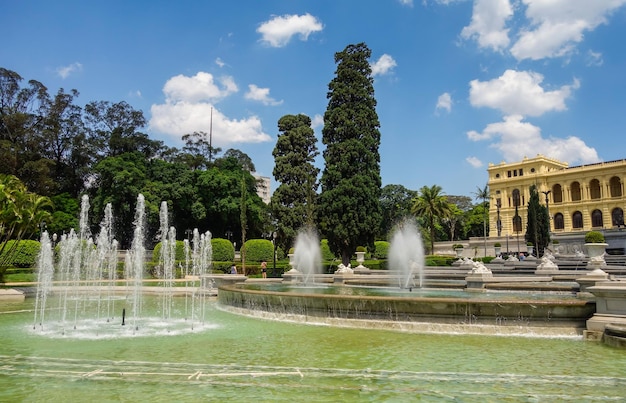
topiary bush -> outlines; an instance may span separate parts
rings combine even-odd
[[[212,248],[212,259],[215,263],[217,261],[224,262],[231,262],[234,260],[235,252],[233,244],[229,240],[221,238],[212,238],[211,242]]]
[[[604,235],[601,232],[597,231],[590,231],[585,234],[585,243],[605,243],[605,239]]]
[[[184,241],[180,240],[176,241],[175,257],[175,261],[183,261],[186,259],[185,254]],[[162,242],[158,242],[155,246],[153,250],[152,260],[155,264],[158,263],[161,257],[160,254],[161,254]]]
[[[4,262],[9,265],[22,268],[31,267],[35,265],[40,249],[40,242],[32,240],[20,240],[16,247],[15,244],[16,240],[9,240],[4,246],[2,256],[0,256],[0,262]],[[15,250],[11,249],[15,247]]]
[[[246,261],[254,262],[269,261],[273,259],[273,246],[272,242],[266,239],[251,239],[246,241],[244,245],[244,249]]]
[[[322,239],[320,243],[321,252],[323,261],[332,261],[336,259],[336,256],[332,253],[328,244],[328,240],[326,239]]]
[[[372,254],[373,257],[377,259],[386,259],[388,258],[388,254],[390,243],[387,241],[375,241],[374,244],[374,250]]]

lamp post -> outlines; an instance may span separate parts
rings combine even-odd
[[[551,217],[549,211],[549,199],[548,195],[552,192],[549,190],[547,191],[543,191],[541,192],[545,195],[546,209],[548,217],[548,227],[549,233],[551,230],[551,225],[550,220],[551,222]]]
[[[190,241],[190,239],[192,231],[191,229],[186,229],[185,232],[187,236],[188,244]]]
[[[498,199],[496,200],[497,214],[497,223],[496,221],[497,233],[498,237],[502,236],[501,235],[502,228],[502,224],[500,216],[501,200],[502,199]]]
[[[272,234],[273,252],[273,266],[272,277],[276,277],[276,243],[277,233],[275,230]]]

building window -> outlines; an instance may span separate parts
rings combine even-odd
[[[513,229],[515,233],[523,232],[522,231],[522,220],[520,216],[518,215],[513,217]]]
[[[564,217],[562,213],[556,213],[554,216],[554,226],[555,230],[563,230],[564,228]]]
[[[591,215],[592,223],[592,227],[596,228],[599,227],[603,227],[603,223],[602,212],[597,209],[592,211]]]
[[[623,210],[618,207],[613,209],[611,213],[613,226],[615,226],[619,227],[624,226]]]
[[[610,179],[609,185],[610,189],[610,196],[613,197],[620,197],[622,196],[622,192],[621,181],[619,177],[615,176]]]
[[[595,179],[594,179],[589,182],[590,191],[590,195],[591,199],[600,199],[601,197],[601,193],[600,184],[599,180]]]
[[[517,170],[513,170],[513,175],[515,178],[518,174],[518,171]]]
[[[500,174],[498,172],[495,176],[496,178],[500,178]]]
[[[557,184],[552,187],[552,191],[553,203],[560,203],[563,201],[562,194],[562,188],[560,184]]]
[[[507,172],[507,177],[509,177],[509,179],[512,175],[510,170],[508,171]]]
[[[582,213],[579,211],[577,211],[573,213],[572,218],[572,225],[574,229],[579,229],[583,228],[583,220]]]
[[[521,167],[519,171],[519,176],[523,176],[523,170]]]
[[[514,189],[512,193],[513,199],[513,207],[519,207],[520,205],[520,193],[519,189]]]
[[[581,199],[581,190],[579,182],[573,182],[571,185],[571,197],[572,201],[580,201]]]

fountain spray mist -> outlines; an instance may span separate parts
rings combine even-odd
[[[399,272],[398,281],[399,288],[410,288],[416,286],[415,281],[416,273],[418,277],[418,286],[422,288],[423,282],[424,254],[423,242],[419,231],[414,221],[408,219],[398,223],[394,229],[390,245],[389,254],[389,269],[394,270]]]

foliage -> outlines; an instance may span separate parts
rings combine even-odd
[[[177,240],[175,250],[175,261],[186,261],[185,250],[185,243],[181,240]],[[161,260],[161,255],[162,242],[158,242],[155,246],[153,250],[152,261],[157,263]]]
[[[450,205],[442,191],[441,187],[437,185],[433,185],[430,187],[424,186],[420,189],[417,197],[413,200],[412,213],[423,218],[425,225],[430,231],[430,250],[434,251],[434,246],[436,226],[436,219],[439,218],[448,216],[451,212]]]
[[[320,242],[320,246],[321,250],[322,258],[323,261],[332,261],[336,259],[336,256],[332,253],[328,244],[328,240],[323,238]]]
[[[324,127],[322,131],[322,141],[326,148],[323,153],[325,164],[321,179],[321,190],[319,207],[320,227],[323,234],[328,240],[331,250],[341,257],[342,263],[348,265],[357,245],[372,245],[382,217],[380,203],[381,184],[379,147],[380,143],[379,121],[376,111],[372,73],[368,60],[372,51],[363,43],[355,45],[349,45],[341,52],[335,53],[335,62],[337,66],[334,79],[329,83],[328,106],[324,116]]]
[[[254,262],[269,261],[273,260],[273,246],[272,242],[266,239],[250,239],[245,242],[244,247],[246,257],[246,261]]]
[[[235,254],[235,250],[233,244],[229,240],[221,238],[211,238],[212,252],[212,260],[215,261],[233,262]]]
[[[372,255],[376,258],[379,259],[387,259],[388,257],[388,253],[390,245],[391,244],[387,241],[375,241],[374,246],[374,251]]]
[[[0,245],[0,250],[4,250],[0,256],[0,261],[4,262],[8,265],[22,268],[35,266],[40,248],[40,244],[38,241],[30,240],[22,240],[18,241],[12,240],[8,240],[5,245]]]
[[[500,242],[496,242],[495,244],[494,242],[494,247],[501,247],[501,243]]]
[[[406,219],[411,213],[412,200],[418,195],[418,192],[408,189],[401,185],[392,185],[385,185],[381,190],[380,202],[382,214],[381,226],[377,234],[378,237],[384,239],[391,231],[395,225]]]
[[[271,203],[272,215],[275,222],[278,235],[277,242],[285,248],[293,243],[299,229],[306,227],[314,227],[317,221],[317,211],[316,207],[319,169],[315,167],[315,157],[319,154],[317,150],[315,133],[311,127],[311,120],[308,116],[301,114],[297,115],[286,115],[279,119],[278,124],[279,133],[276,144],[272,153],[275,163],[273,171],[274,178],[279,184],[272,196]]]
[[[585,235],[585,243],[605,243],[605,238],[603,234],[601,232],[597,231],[588,231]]]
[[[367,250],[367,248],[363,246],[357,246],[356,248],[356,252],[366,252]]]
[[[452,248],[455,249],[462,249],[465,247],[461,244],[453,244]]]
[[[527,242],[526,245],[529,246],[533,246],[535,245],[531,242]]]
[[[529,189],[530,193],[530,197],[528,202],[527,225],[525,240],[532,243],[536,248],[535,254],[539,256],[543,255],[544,248],[549,245],[550,239],[549,215],[546,206],[540,204],[540,200],[536,185],[531,185]]]

